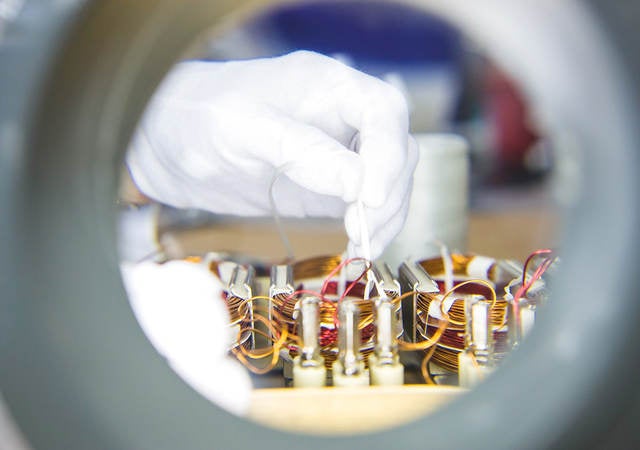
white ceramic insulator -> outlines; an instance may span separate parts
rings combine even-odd
[[[363,363],[361,369],[356,375],[344,375],[342,364],[337,360],[333,365],[333,385],[336,387],[356,387],[369,386],[370,382],[369,371],[364,368],[364,364]]]
[[[495,263],[495,259],[483,256],[474,256],[469,263],[467,267],[467,273],[471,278],[486,279],[488,278],[488,274],[491,268]]]
[[[492,368],[487,366],[475,364],[470,353],[463,350],[458,356],[458,365],[459,387],[472,388],[482,381],[492,372]]]
[[[375,355],[371,355],[369,359],[370,377],[371,385],[384,386],[396,386],[404,384],[404,367],[401,363],[389,364],[379,364]]]
[[[407,218],[403,229],[387,248],[382,258],[393,267],[397,267],[408,256],[419,258],[439,255],[439,244],[435,241],[440,241],[453,251],[464,251],[466,247],[469,173],[468,144],[462,137],[452,134],[414,134],[419,147],[419,159],[414,175],[413,190]]]
[[[535,317],[536,313],[535,309],[527,307],[520,308],[520,320],[521,334],[521,338],[525,337],[530,332],[533,327],[535,323]]]
[[[304,367],[300,364],[300,358],[296,357],[293,362],[293,386],[296,388],[307,388],[324,387],[326,384],[326,369],[324,365]]]

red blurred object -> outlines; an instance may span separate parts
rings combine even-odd
[[[487,118],[493,137],[493,143],[496,153],[496,176],[494,181],[514,181],[518,178],[526,175],[527,170],[525,160],[527,152],[538,139],[538,135],[529,122],[527,103],[515,84],[508,76],[494,66],[489,65],[487,69],[486,78],[486,96],[485,103]]]

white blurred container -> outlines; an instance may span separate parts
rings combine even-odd
[[[469,157],[468,143],[464,138],[453,134],[414,134],[419,146],[419,159],[414,176],[413,192],[406,222],[401,232],[390,244],[381,258],[394,268],[407,258],[425,258],[441,254],[439,242],[446,244],[450,251],[466,251],[468,220]]]

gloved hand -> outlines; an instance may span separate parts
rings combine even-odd
[[[249,410],[251,383],[248,373],[238,362],[226,355],[231,342],[232,333],[228,329],[229,315],[220,295],[222,287],[215,277],[200,265],[183,261],[173,261],[160,265],[150,262],[136,264],[128,263],[121,264],[121,270],[125,286],[134,312],[145,333],[158,352],[166,358],[170,366],[187,382],[202,395],[231,412],[242,416]]]
[[[275,58],[227,62],[183,62],[172,71],[152,100],[130,147],[127,163],[133,179],[143,194],[172,206],[197,208],[219,213],[253,216],[270,214],[269,189],[276,173],[284,173],[274,184],[274,196],[279,214],[298,217],[311,216],[345,217],[345,226],[350,240],[349,253],[353,256],[361,254],[367,243],[362,242],[360,216],[356,201],[362,202],[371,248],[371,257],[376,258],[401,228],[405,219],[418,149],[409,143],[407,106],[402,94],[390,85],[346,66],[333,59],[311,52],[301,51]]]

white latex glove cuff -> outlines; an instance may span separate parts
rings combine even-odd
[[[229,358],[226,353],[230,343],[228,330],[229,316],[221,296],[221,287],[213,275],[202,266],[182,261],[173,261],[160,265],[150,262],[137,264],[125,263],[121,264],[121,271],[134,313],[145,333],[158,352],[167,358],[169,365],[189,384],[201,394],[226,410],[241,415],[247,412],[250,400],[251,382],[247,372],[238,362]]]

